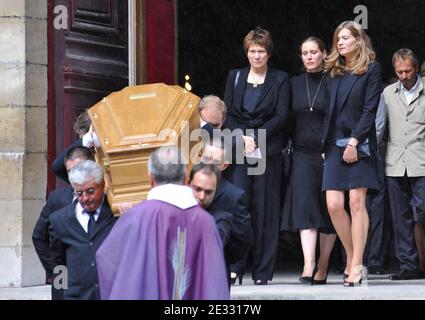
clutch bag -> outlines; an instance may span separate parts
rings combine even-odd
[[[358,155],[359,158],[366,157],[370,157],[371,155],[369,145],[369,141],[367,137],[363,143],[358,145],[357,147]],[[351,138],[350,137],[348,138],[341,138],[336,140],[336,144],[337,146],[342,148],[346,148],[348,143]]]

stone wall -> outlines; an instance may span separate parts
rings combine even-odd
[[[0,6],[0,74],[1,78],[0,91],[0,258],[0,287],[17,286],[27,286],[43,284],[45,280],[45,275],[34,249],[31,238],[33,227],[44,203],[46,189],[47,123],[47,0],[2,0]]]

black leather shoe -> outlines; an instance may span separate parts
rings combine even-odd
[[[316,266],[313,271],[312,276],[307,276],[301,277],[299,278],[299,282],[307,284],[309,284],[313,285],[314,279],[315,274],[317,273],[318,269]]]
[[[361,286],[362,284],[362,278],[360,278],[358,282],[353,282],[345,281],[343,285],[345,286],[343,287],[352,287]]]
[[[314,279],[314,275],[313,277],[313,281],[312,285],[325,285],[327,282],[327,280],[329,268],[328,268],[326,272],[326,274],[325,279],[319,280]]]
[[[394,280],[406,280],[417,279],[419,278],[417,270],[402,270],[396,274],[393,274],[389,276],[389,279]]]
[[[385,273],[385,271],[383,267],[376,266],[372,266],[367,268],[368,274],[380,275],[384,275]]]

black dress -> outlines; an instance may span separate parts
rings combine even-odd
[[[321,141],[325,109],[328,105],[325,84],[326,76],[321,72],[316,73],[304,73],[291,79],[292,103],[292,111],[295,122],[292,138],[294,150],[290,177],[285,198],[281,224],[281,231],[296,231],[315,228],[324,233],[335,233],[328,213],[324,194],[321,189],[323,176],[323,159],[321,155]],[[311,111],[307,93],[306,74],[308,79],[311,102],[318,92]]]

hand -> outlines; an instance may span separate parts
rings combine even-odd
[[[93,136],[93,132],[94,131],[90,130],[82,137],[82,144],[84,147],[91,148],[94,146]]]
[[[245,154],[249,154],[255,151],[256,147],[257,148],[254,138],[250,136],[242,136],[244,140],[245,152]]]
[[[128,202],[122,202],[118,204],[119,208],[119,213],[122,214],[126,213],[127,211],[133,207],[132,203]]]
[[[358,160],[357,148],[351,145],[347,145],[347,146],[344,151],[343,156],[343,160],[347,163],[349,164],[357,162]]]

